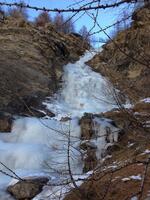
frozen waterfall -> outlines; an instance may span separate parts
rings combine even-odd
[[[68,65],[64,66],[64,70],[63,83],[62,88],[56,96],[54,101],[54,98],[47,100],[45,103],[49,109],[58,115],[62,116],[63,115],[74,117],[81,117],[85,112],[90,113],[98,113],[110,110],[111,109],[116,106],[116,105],[113,99],[113,89],[110,83],[103,77],[98,73],[94,72],[89,66],[85,64],[88,60],[92,59],[92,57],[96,54],[93,52],[88,52],[88,50],[84,56],[80,58],[80,60],[73,64],[69,63]]]
[[[111,95],[111,87],[107,80],[97,73],[91,70],[91,68],[85,64],[89,60],[95,55],[95,53],[87,52],[80,59],[80,60],[73,64],[70,63],[64,67],[64,73],[62,87],[54,97],[49,98],[44,102],[50,110],[56,114],[56,118],[40,119],[32,117],[24,118],[19,118],[15,120],[12,131],[11,133],[0,133],[0,160],[5,166],[0,165],[0,170],[13,176],[16,176],[5,167],[6,166],[12,170],[20,177],[37,176],[44,175],[49,176],[51,180],[55,183],[63,179],[68,168],[67,161],[68,157],[67,153],[68,137],[69,130],[71,134],[71,152],[73,155],[71,161],[71,166],[74,173],[79,174],[82,172],[82,164],[81,155],[79,150],[80,138],[80,128],[78,124],[78,120],[85,112],[90,113],[98,113],[110,110],[116,106]],[[1,173],[0,174],[0,199],[2,200],[11,199],[11,197],[3,193],[5,189],[12,179],[12,178]],[[68,115],[73,120],[66,122],[61,122],[60,119]]]

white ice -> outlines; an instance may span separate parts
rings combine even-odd
[[[65,116],[65,115],[73,117],[78,116],[82,116],[84,112],[94,113],[98,113],[102,112],[107,111],[115,107],[117,107],[113,97],[114,91],[114,90],[111,84],[103,77],[98,73],[94,72],[88,65],[84,64],[96,54],[93,52],[86,52],[86,53],[80,60],[73,64],[70,63],[64,67],[64,72],[62,89],[60,91],[55,97],[55,101],[53,97],[49,99],[43,104],[47,105],[47,108],[58,115],[62,115]]]
[[[141,101],[146,103],[150,103],[150,97],[148,97],[142,100]]]
[[[91,70],[91,68],[84,63],[90,60],[96,53],[87,52],[78,62],[64,66],[64,72],[62,88],[54,97],[48,99],[44,102],[50,110],[56,114],[56,117],[52,119],[39,119],[30,117],[26,118],[18,118],[14,123],[13,128],[11,133],[0,134],[0,161],[14,172],[21,177],[36,176],[41,176],[45,175],[50,177],[53,182],[57,183],[68,177],[66,174],[68,167],[68,156],[67,152],[68,146],[68,134],[71,134],[70,144],[71,144],[70,150],[71,158],[70,160],[72,173],[81,175],[83,166],[82,159],[79,147],[80,141],[80,128],[78,124],[78,120],[85,112],[96,113],[104,112],[116,107],[115,101],[113,99],[112,94],[114,90],[111,85],[106,79],[99,74]],[[100,157],[101,152],[105,147],[106,142],[104,137],[98,137],[105,132],[105,126],[112,128],[107,120],[98,121],[98,119],[95,119],[95,131],[97,131],[98,136],[95,142],[98,147],[97,156]],[[7,176],[0,174],[0,199],[4,200],[11,199],[9,195],[4,193],[4,189],[11,181],[11,184],[15,183],[15,180]],[[0,165],[0,170],[1,170],[13,176],[16,176],[4,166]],[[64,117],[69,115],[73,120],[66,122],[60,122],[61,117]],[[117,140],[117,134],[108,139],[112,142]],[[53,188],[57,194],[58,186]],[[60,193],[59,189],[57,197]],[[101,130],[98,129],[101,125]],[[115,127],[113,131],[116,131]],[[50,191],[45,190],[49,193]]]

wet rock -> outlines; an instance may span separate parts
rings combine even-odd
[[[69,117],[62,117],[60,121],[64,122],[69,121],[72,119]]]
[[[125,129],[124,131],[123,129],[119,131],[118,136],[118,141],[122,141],[123,137],[125,134]]]
[[[93,143],[91,141],[85,140],[87,141],[82,141],[80,145],[80,147],[82,150],[93,149],[97,149],[97,146]]]
[[[98,161],[96,155],[96,151],[97,150],[88,148],[86,154],[84,158],[84,165],[83,172],[85,173],[89,171],[94,169],[96,166]]]
[[[0,132],[11,132],[12,122],[13,124],[13,118],[11,114],[4,112],[0,112]]]
[[[97,159],[96,154],[97,146],[92,142],[88,140],[84,140],[86,141],[82,141],[80,145],[80,149],[82,149],[84,153],[83,160],[84,164],[83,171],[85,173],[95,168],[93,167],[96,167],[97,163]]]
[[[81,137],[82,141],[79,147],[83,150],[84,154],[83,158],[84,166],[83,170],[86,172],[93,169],[96,165],[98,161],[97,159],[98,159],[105,156],[109,153],[107,150],[108,147],[113,145],[114,143],[118,141],[118,134],[120,130],[117,125],[117,124],[114,120],[109,118],[105,118],[102,114],[94,114],[86,113],[80,120],[81,133]]]
[[[42,105],[43,100],[44,102],[44,96],[40,93],[36,93],[38,94],[31,94],[27,96],[20,97],[20,98],[13,99],[8,105],[6,111],[7,109],[10,113],[19,115],[24,116],[31,116],[40,118],[45,116],[54,117],[55,115],[55,114],[48,110],[45,105]]]
[[[83,117],[81,118],[79,122],[81,130],[81,137],[82,143],[81,141],[80,147],[84,152],[83,161],[84,165],[83,170],[84,173],[93,169],[97,164],[96,150],[97,148],[95,144],[90,141],[92,138],[96,137],[94,128],[93,123],[94,115],[90,113],[85,113]]]
[[[18,200],[30,200],[42,191],[43,186],[46,185],[49,180],[47,177],[36,177],[38,178],[34,178],[26,179],[27,180],[17,182],[15,185],[12,185],[8,186],[7,191],[14,197]]]
[[[80,119],[79,123],[81,128],[81,139],[84,140],[90,140],[94,134],[93,125],[93,120],[92,122],[93,116],[92,114],[86,114]]]
[[[8,104],[7,106],[7,110],[11,113],[16,114],[14,113],[21,114],[28,112],[31,116],[33,111],[33,114],[35,110],[38,110],[33,108],[37,108],[40,107],[41,103],[44,99],[45,95],[42,94],[44,93],[38,92],[35,93],[31,93],[31,94],[20,97],[13,98]]]
[[[39,102],[43,99],[42,96],[42,94],[40,93],[36,93],[38,94],[33,94],[26,96],[24,96],[22,100],[27,106],[28,107],[38,107],[39,106]]]
[[[46,116],[46,112],[45,112],[41,110],[41,111],[34,108],[30,108],[30,110],[22,113],[19,113],[23,116],[27,116],[28,117],[32,115],[34,117],[41,118]]]
[[[45,111],[46,115],[48,115],[50,117],[55,117],[55,114],[52,112],[48,110]]]
[[[106,155],[109,155],[116,151],[120,151],[121,147],[120,148],[119,144],[115,143],[117,144],[115,144],[108,146],[107,150],[106,151]]]
[[[49,118],[54,117],[55,117],[55,114],[52,112],[46,109],[48,108],[44,107],[39,107],[39,110],[38,108],[30,107],[28,111],[28,109],[24,112],[19,114],[22,115],[27,116],[31,116],[31,115],[38,118],[47,117],[51,117]]]

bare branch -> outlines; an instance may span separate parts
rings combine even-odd
[[[102,5],[92,6],[83,7],[75,9],[74,8],[64,9],[57,9],[59,8],[52,9],[48,9],[44,7],[43,8],[34,6],[30,6],[29,4],[16,3],[12,3],[0,2],[0,6],[10,6],[8,7],[16,6],[18,7],[32,9],[38,11],[55,12],[59,13],[74,12],[88,11],[92,10],[103,9],[114,8],[122,5],[126,3],[134,3],[137,1],[135,0],[123,0],[115,3]]]

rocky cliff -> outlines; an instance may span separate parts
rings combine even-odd
[[[73,62],[79,59],[79,55],[80,57],[88,47],[88,45],[82,42],[82,38],[74,34],[70,34],[66,35],[62,33],[58,33],[50,24],[43,28],[36,28],[33,24],[26,22],[22,19],[7,18],[4,22],[0,23],[0,110],[4,111],[8,111],[12,113],[17,113],[24,112],[27,106],[35,106],[39,103],[41,99],[47,95],[51,95],[58,88],[61,78],[63,70],[62,66],[69,62]]]
[[[114,145],[107,148],[105,157],[97,162],[97,167],[93,170],[93,174],[83,182],[79,189],[74,189],[70,194],[66,195],[65,200],[83,200],[81,199],[98,200],[102,199],[111,200],[137,199],[146,200],[150,199],[149,187],[150,181],[150,169],[149,167],[150,145],[149,141],[150,137],[150,127],[149,123],[150,113],[150,92],[149,88],[150,84],[150,7],[144,7],[133,13],[132,19],[133,21],[130,28],[117,34],[115,38],[103,46],[103,50],[88,63],[95,71],[99,72],[106,77],[110,79],[110,81],[126,95],[127,95],[132,102],[136,102],[131,108],[125,109],[118,109],[110,111],[106,113],[101,113],[99,116],[114,120],[112,121],[121,129],[118,142],[115,142]],[[83,126],[91,130],[90,123],[86,120],[82,120]],[[88,136],[90,132],[86,130],[86,135]]]
[[[150,27],[150,7],[146,7],[138,10],[133,13],[132,18],[132,22],[131,27],[126,30],[119,32],[115,38],[111,40],[103,46],[102,52],[95,56],[94,59],[89,62],[93,69],[105,76],[109,78],[113,84],[129,97],[131,100],[135,101],[141,98],[144,98],[150,96],[150,92],[149,88],[150,82]]]

